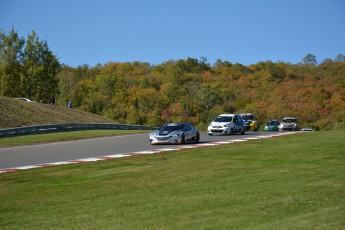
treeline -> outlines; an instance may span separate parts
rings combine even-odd
[[[311,64],[307,62],[295,65],[285,63],[261,62],[248,66],[241,65],[219,60],[211,67],[204,59],[200,60],[189,58],[185,60],[169,61],[156,66],[141,62],[125,63],[109,63],[91,68],[87,66],[81,66],[74,68],[65,66],[58,75],[60,92],[59,99],[60,105],[71,99],[76,107],[86,111],[103,115],[122,123],[151,125],[156,126],[168,121],[188,121],[203,129],[219,113],[235,113],[250,112],[255,114],[261,124],[270,119],[279,119],[285,116],[297,116],[301,121],[303,126],[311,126],[316,129],[345,129],[345,61],[328,60],[318,65]]]
[[[11,97],[25,97],[39,99],[45,101],[49,100],[50,95],[58,93],[58,80],[56,76],[60,69],[60,64],[56,56],[50,50],[46,41],[40,40],[34,31],[28,35],[26,40],[18,35],[18,33],[12,28],[8,35],[0,31],[0,95]]]
[[[254,113],[262,126],[268,119],[279,119],[285,116],[297,116],[304,127],[308,126],[316,129],[326,130],[345,129],[345,55],[339,54],[335,59],[327,59],[318,64],[315,55],[307,54],[301,63],[293,64],[281,62],[274,63],[270,61],[262,62],[247,66],[219,60],[212,67],[205,58],[196,59],[191,58],[169,61],[156,65],[141,62],[121,63],[112,62],[92,67],[85,65],[74,68],[63,64],[50,65],[44,62],[31,61],[31,68],[27,68],[26,62],[18,61],[18,68],[5,60],[6,54],[6,46],[1,39],[0,95],[14,97],[20,96],[29,97],[36,100],[47,99],[54,94],[58,105],[67,106],[68,101],[72,101],[73,107],[105,116],[122,123],[158,126],[165,122],[172,121],[185,121],[190,122],[202,129],[217,115],[221,113],[238,113],[247,112]],[[12,82],[18,82],[14,85],[28,89],[23,91],[10,90]],[[34,32],[31,36],[39,44],[47,44],[38,40]],[[37,85],[25,85],[25,82],[32,82],[34,78]],[[53,56],[50,51],[38,53],[43,57],[48,53]],[[46,66],[55,66],[47,69],[52,71],[44,71]],[[49,91],[42,90],[40,86],[45,86]],[[16,37],[11,35],[1,34],[5,37]],[[24,51],[23,57],[27,57]],[[20,73],[18,78],[18,69]]]

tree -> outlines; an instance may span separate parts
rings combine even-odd
[[[4,34],[5,33],[0,32],[0,95],[11,97],[15,97],[26,96],[21,93],[20,84],[20,78],[22,74],[22,68],[21,61],[23,54],[23,49],[25,41],[23,38],[19,37],[18,33],[12,28],[8,35]]]
[[[269,68],[271,74],[274,79],[279,80],[283,80],[285,78],[286,74],[285,66],[284,63],[277,63],[273,64],[272,62],[272,66],[271,64]]]
[[[215,105],[221,101],[221,100],[218,94],[213,89],[207,88],[202,88],[197,91],[195,96],[194,99],[196,104],[204,111],[206,111],[210,109]]]
[[[315,56],[312,54],[307,54],[302,61],[303,61],[303,64],[307,65],[311,65],[313,66],[317,65],[317,61]]]
[[[339,62],[345,62],[345,55],[341,54],[338,54],[334,60],[334,61]]]
[[[197,59],[193,58],[187,58],[187,60],[185,60],[181,59],[176,62],[176,67],[178,67],[182,72],[191,73],[201,73],[205,71],[210,70],[210,66],[207,62],[207,60],[205,57],[201,57],[199,62]]]
[[[73,101],[73,106],[80,106],[80,102],[76,97],[76,92],[78,81],[75,71],[72,67],[67,66],[63,66],[61,70],[58,74],[57,76],[58,80],[58,87],[59,91],[58,104],[65,104],[69,101]]]
[[[23,90],[27,96],[33,98],[37,100],[48,98],[53,95],[57,93],[58,80],[57,80],[56,76],[60,69],[60,64],[58,60],[49,49],[47,42],[43,40],[39,40],[39,38],[33,30],[31,35],[30,33],[27,39],[23,57],[23,63],[24,73],[22,79],[22,86]]]
[[[199,68],[201,72],[208,71],[211,69],[210,66],[209,62],[208,64],[207,62],[207,58],[205,57],[201,57],[199,63]]]

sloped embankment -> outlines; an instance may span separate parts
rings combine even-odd
[[[65,107],[54,105],[38,103],[29,103],[25,101],[18,100],[11,98],[0,96],[0,129],[17,127],[26,126],[48,124],[57,124],[77,122],[88,123],[115,123],[114,121],[101,116],[86,112],[76,109],[69,109]]]

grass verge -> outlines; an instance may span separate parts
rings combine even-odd
[[[151,131],[145,130],[89,130],[85,131],[81,131],[63,132],[58,133],[40,134],[12,137],[0,138],[0,147],[5,147],[22,145],[26,145],[42,143],[62,141],[71,140],[85,139],[92,138],[110,136],[114,136],[131,134],[146,133]]]
[[[24,101],[18,100],[13,99],[8,97],[0,96],[0,129],[27,126],[49,124],[60,124],[76,122],[87,123],[114,123],[114,121],[106,118],[102,116],[90,113],[77,109],[68,109],[66,105],[62,107],[57,105],[53,106],[49,104],[37,103],[29,103]]]
[[[344,229],[345,203],[345,132],[313,132],[218,146],[109,160],[98,162],[40,168],[0,174],[0,229],[51,229],[55,228],[74,229],[254,229]]]

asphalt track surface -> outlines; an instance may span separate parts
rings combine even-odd
[[[177,145],[150,145],[149,140],[149,134],[143,134],[120,136],[108,137],[73,141],[52,143],[17,147],[4,148],[0,148],[0,170],[31,165],[47,164],[49,163],[96,157],[134,152],[152,150],[157,150],[167,148],[173,148]],[[200,143],[210,143],[219,141],[223,141],[235,139],[247,138],[274,134],[274,132],[248,132],[244,135],[237,134],[221,136],[210,136],[203,132],[200,135]]]

